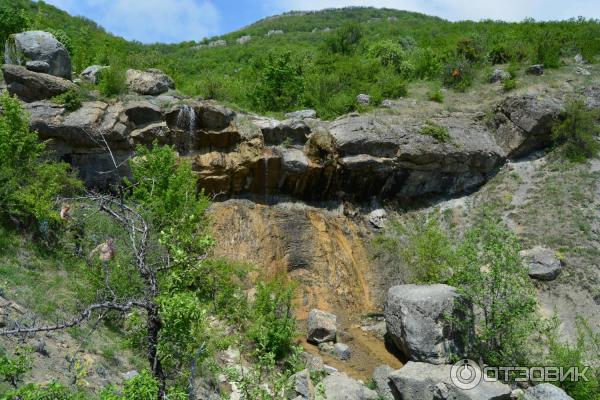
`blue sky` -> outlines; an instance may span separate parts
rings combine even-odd
[[[551,20],[582,16],[589,18],[600,18],[600,0],[236,0],[46,0],[46,2],[65,10],[74,15],[81,15],[92,19],[111,32],[131,40],[136,40],[147,43],[160,41],[169,43],[191,40],[199,41],[204,37],[210,37],[236,30],[261,18],[291,10],[311,10],[352,5],[383,7],[422,12],[452,20],[471,19],[475,20],[488,18],[512,21],[519,21],[526,17],[531,17],[537,20]]]

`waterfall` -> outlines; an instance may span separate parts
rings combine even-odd
[[[176,121],[176,126],[184,130],[185,136],[183,143],[183,152],[188,155],[192,152],[194,133],[196,125],[196,116],[194,108],[188,105],[183,105],[180,109]]]

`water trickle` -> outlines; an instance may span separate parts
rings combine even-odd
[[[183,152],[188,155],[191,153],[193,145],[193,140],[196,123],[196,116],[194,108],[188,105],[183,105],[180,109],[176,121],[176,125],[185,131],[185,135],[183,145]]]

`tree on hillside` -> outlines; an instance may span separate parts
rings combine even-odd
[[[70,212],[73,220],[83,225],[83,231],[87,233],[83,239],[84,247],[93,248],[96,238],[113,237],[116,248],[114,259],[91,260],[87,273],[92,275],[96,291],[95,297],[71,318],[59,323],[44,325],[28,325],[18,322],[1,331],[0,335],[25,336],[41,332],[61,330],[80,325],[94,317],[103,318],[109,313],[132,318],[140,334],[139,345],[144,346],[151,373],[158,383],[159,398],[164,398],[167,392],[167,381],[202,348],[204,311],[198,295],[184,287],[174,290],[173,280],[181,271],[196,268],[206,257],[212,242],[205,229],[204,213],[209,203],[203,195],[196,192],[195,180],[189,164],[178,162],[173,150],[168,147],[157,147],[152,150],[138,149],[141,156],[131,161],[133,176],[138,180],[130,184],[129,195],[121,198],[108,194],[89,193],[83,196],[66,199],[72,206]]]

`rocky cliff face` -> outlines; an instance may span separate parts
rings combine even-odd
[[[405,115],[380,110],[365,114],[350,114],[328,123],[315,118],[278,120],[235,112],[211,101],[184,100],[168,96],[148,97],[130,97],[126,100],[108,103],[100,101],[86,102],[80,110],[70,113],[48,100],[25,104],[31,115],[31,125],[44,140],[49,140],[60,156],[75,166],[88,185],[104,188],[117,181],[116,169],[122,176],[127,174],[126,160],[134,154],[135,145],[149,145],[154,142],[175,146],[182,156],[191,159],[201,187],[210,193],[234,197],[245,196],[260,199],[283,196],[306,200],[325,200],[334,198],[356,200],[396,197],[403,199],[433,194],[452,194],[470,190],[484,183],[507,158],[520,156],[548,145],[550,138],[549,126],[562,110],[562,99],[525,96],[506,97],[497,107],[491,121],[484,121],[480,113],[453,112],[433,113],[430,117]],[[430,120],[448,129],[450,140],[442,142],[420,132],[425,120]],[[591,90],[587,102],[597,101],[598,90]]]

